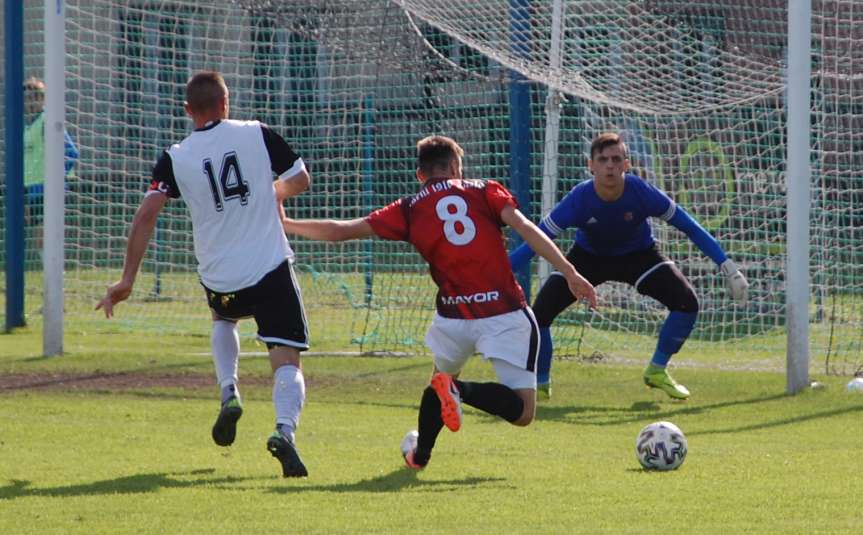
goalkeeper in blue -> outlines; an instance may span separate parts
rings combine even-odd
[[[593,139],[588,166],[594,177],[576,185],[542,220],[539,227],[552,239],[568,227],[576,227],[575,240],[566,257],[591,284],[597,286],[607,281],[619,281],[631,285],[641,294],[654,298],[668,308],[669,313],[660,331],[656,349],[643,377],[646,386],[660,389],[672,398],[685,399],[690,396],[689,390],[670,376],[666,368],[671,357],[680,350],[695,325],[699,304],[692,286],[674,263],[658,251],[648,217],[660,218],[685,233],[702,252],[716,263],[727,280],[732,298],[742,302],[746,300],[748,282],[733,261],[729,259],[716,239],[665,193],[638,176],[628,173],[630,166],[626,145],[617,133],[604,133]],[[540,351],[537,371],[538,391],[549,397],[551,393],[550,371],[553,347],[549,328],[554,319],[575,301],[563,277],[554,272],[541,287],[533,306],[540,332]],[[527,244],[522,244],[509,255],[513,270],[519,270],[535,255]]]

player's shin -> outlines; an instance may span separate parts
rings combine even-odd
[[[418,418],[418,432],[417,447],[413,459],[417,464],[422,465],[427,464],[435,444],[437,438],[444,425],[441,416],[441,407],[439,397],[431,386],[425,388],[421,401]]]
[[[277,429],[288,439],[293,443],[294,433],[298,425],[300,415],[305,399],[305,385],[302,371],[294,365],[288,364],[280,367],[274,372],[273,401],[275,410]]]
[[[500,383],[483,383],[455,381],[460,392],[462,402],[490,414],[501,417],[509,422],[515,422],[521,418],[524,410],[524,402],[514,390]]]
[[[241,399],[236,385],[238,378],[238,358],[240,346],[236,323],[223,320],[214,320],[211,337],[212,355],[218,383],[221,389],[221,402],[225,403],[232,397]]]
[[[693,329],[697,318],[697,313],[692,313],[677,311],[671,311],[661,328],[655,353],[651,361],[652,365],[661,367],[665,367],[673,354],[677,353],[681,348]]]

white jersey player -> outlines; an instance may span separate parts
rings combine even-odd
[[[292,268],[293,254],[282,229],[283,201],[306,190],[311,180],[302,160],[281,137],[261,122],[229,120],[229,93],[221,74],[208,71],[195,74],[187,84],[185,109],[196,129],[180,143],[173,145],[162,154],[154,167],[151,184],[131,224],[121,280],[110,286],[98,306],[111,318],[114,305],[129,297],[157,218],[169,198],[183,198],[191,215],[197,269],[213,316],[212,349],[217,378],[222,394],[221,410],[211,432],[214,442],[222,447],[234,443],[237,422],[244,412],[237,387],[239,344],[237,320],[253,316],[258,326],[258,338],[267,344],[274,376],[273,399],[276,417],[276,431],[267,441],[267,449],[281,462],[284,477],[305,477],[307,473],[294,445],[294,434],[305,399],[305,385],[300,366],[300,352],[308,349],[308,331],[300,290]]]

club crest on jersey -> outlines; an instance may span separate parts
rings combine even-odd
[[[634,216],[635,215],[631,212],[625,212],[623,215],[623,217],[624,221],[629,222],[633,220]]]
[[[444,296],[441,296],[441,300],[444,305],[452,305],[465,304],[482,303],[499,300],[500,296],[498,291],[490,291],[488,292],[481,292],[470,295]]]

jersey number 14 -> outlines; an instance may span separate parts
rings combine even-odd
[[[241,205],[247,205],[250,192],[247,182],[243,180],[238,158],[236,152],[229,152],[224,155],[217,182],[211,159],[207,158],[203,163],[203,168],[209,182],[215,205],[216,210],[220,212],[224,210],[223,201],[240,198]]]

